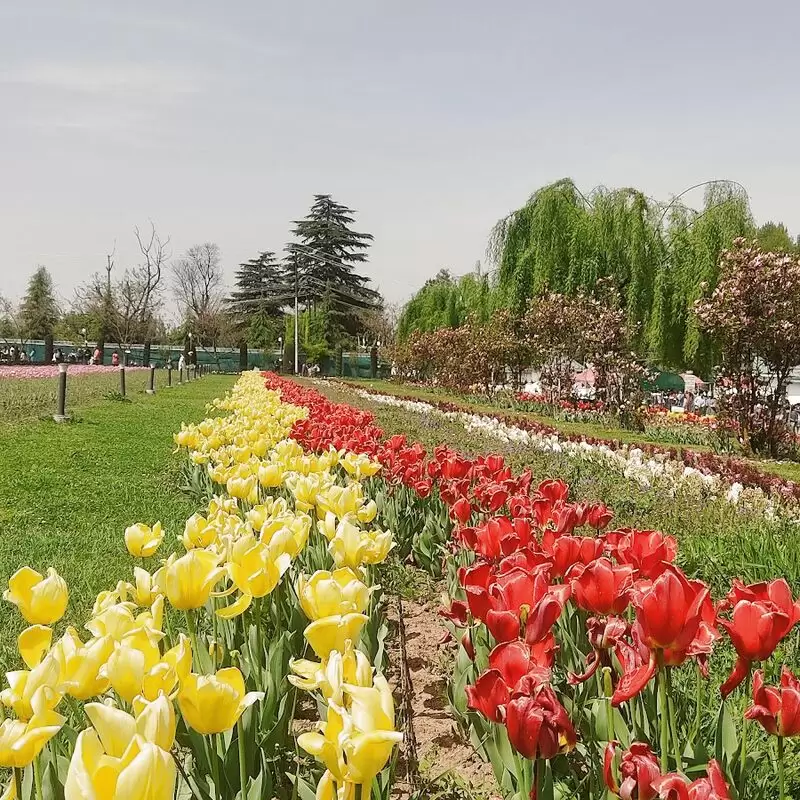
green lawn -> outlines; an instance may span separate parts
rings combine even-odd
[[[76,421],[60,425],[45,419],[0,426],[0,586],[4,586],[9,576],[24,564],[41,571],[52,565],[68,580],[71,598],[65,622],[83,626],[96,594],[132,574],[133,561],[124,548],[123,533],[126,526],[139,521],[151,524],[161,519],[169,537],[182,532],[184,520],[195,510],[192,501],[180,491],[180,457],[173,454],[172,435],[183,421],[198,421],[206,416],[205,405],[232,387],[236,377],[209,375],[195,382],[157,391],[156,396],[148,396],[135,384],[129,389],[129,403],[84,395],[84,406],[74,410]],[[15,607],[3,601],[0,605],[0,665],[10,668],[18,663],[13,641],[23,624]]]
[[[430,402],[440,401],[456,403],[474,412],[490,414],[500,411],[520,417],[525,417],[556,429],[566,435],[575,435],[617,441],[624,443],[638,445],[647,444],[665,448],[683,449],[701,451],[710,451],[709,447],[704,446],[666,443],[634,431],[599,424],[570,422],[530,412],[505,410],[442,390],[428,389],[382,380],[375,380],[347,378],[348,382],[355,384],[362,383],[368,388],[385,394],[402,396]],[[774,473],[786,479],[800,482],[800,463],[752,459],[750,461],[760,470]]]

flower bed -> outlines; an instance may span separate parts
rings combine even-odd
[[[35,366],[13,365],[0,365],[0,379],[54,379],[59,373],[59,365],[41,365]],[[113,374],[118,368],[108,366],[81,364],[68,364],[68,375],[73,376],[80,375]],[[136,371],[150,369],[147,367],[126,367],[126,371]]]
[[[741,798],[752,800],[792,797],[798,774],[786,772],[797,762],[784,752],[792,737],[800,735],[800,683],[781,662],[792,662],[799,655],[793,629],[800,620],[800,606],[784,579],[747,586],[734,579],[727,594],[715,603],[706,584],[688,578],[675,564],[676,540],[655,530],[611,529],[612,513],[601,503],[574,502],[561,480],[532,481],[529,472],[514,476],[499,455],[467,458],[443,445],[430,455],[401,436],[383,437],[367,413],[325,400],[317,393],[268,375],[268,383],[310,410],[308,419],[297,424],[292,434],[323,451],[333,442],[361,440],[366,452],[383,464],[383,481],[369,484],[381,514],[395,517],[398,546],[423,551],[415,503],[435,520],[451,600],[442,612],[459,647],[448,692],[454,713],[494,767],[502,792],[510,797]],[[438,509],[446,508],[451,528]],[[775,771],[766,761],[774,755]]]
[[[177,796],[208,799],[311,797],[354,797],[358,786],[364,800],[373,791],[386,798],[390,772],[386,765],[401,734],[394,729],[394,702],[382,671],[386,624],[381,589],[373,583],[373,566],[385,559],[393,544],[391,533],[375,528],[376,505],[365,498],[361,483],[381,467],[362,453],[305,451],[287,435],[307,410],[282,402],[256,371],[242,377],[232,392],[214,405],[226,414],[181,428],[174,441],[187,452],[187,478],[192,490],[206,498],[201,511],[187,519],[184,531],[166,532],[158,522],[136,523],[124,530],[124,543],[132,558],[132,580],[108,587],[87,612],[88,637],[73,628],[56,629],[70,598],[67,581],[51,569],[44,575],[24,566],[13,574],[4,595],[30,625],[18,638],[23,668],[7,673],[8,687],[0,693],[4,712],[0,730],[0,765],[13,773],[3,799],[61,797],[66,799],[169,800]],[[294,736],[298,689],[311,692],[324,718],[317,730]],[[176,550],[159,564],[154,556],[167,543]],[[341,758],[328,758],[331,746]]]
[[[760,470],[747,461],[706,452],[649,445],[632,446],[615,440],[564,434],[556,429],[525,417],[499,412],[491,414],[476,414],[459,405],[444,401],[432,403],[391,395],[385,395],[353,384],[343,384],[358,394],[375,402],[392,405],[425,414],[438,413],[461,423],[469,430],[480,431],[499,440],[518,443],[545,452],[563,453],[571,457],[599,462],[644,486],[660,485],[673,494],[683,483],[699,487],[712,499],[722,499],[736,504],[747,498],[748,505],[771,517],[780,508],[795,516],[800,496],[800,483]]]

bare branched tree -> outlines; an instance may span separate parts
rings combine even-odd
[[[223,299],[223,273],[220,249],[215,243],[207,242],[189,248],[184,255],[173,263],[171,281],[173,292],[185,315],[189,319],[196,320],[218,311]]]
[[[106,276],[96,273],[84,286],[77,288],[73,305],[75,309],[98,318],[110,339],[125,347],[138,339],[147,344],[154,336],[158,323],[157,315],[160,305],[160,288],[166,266],[171,256],[169,237],[162,240],[152,222],[150,234],[143,236],[138,226],[133,230],[144,261],[136,266],[125,270],[121,278],[112,285],[110,278],[113,263],[110,258]]]

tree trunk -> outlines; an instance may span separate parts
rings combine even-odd
[[[248,370],[248,357],[247,340],[241,340],[239,344],[239,361],[240,371],[244,372]]]

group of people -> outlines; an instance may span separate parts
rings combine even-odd
[[[651,404],[656,407],[662,407],[669,410],[678,407],[686,413],[693,413],[701,416],[706,414],[711,415],[716,412],[716,399],[708,392],[701,390],[696,393],[688,389],[681,392],[676,390],[658,391],[651,394]]]
[[[26,353],[22,347],[19,348],[13,345],[4,345],[0,350],[0,363],[7,364],[25,364],[30,363],[33,359],[35,353],[32,349],[30,353]]]

